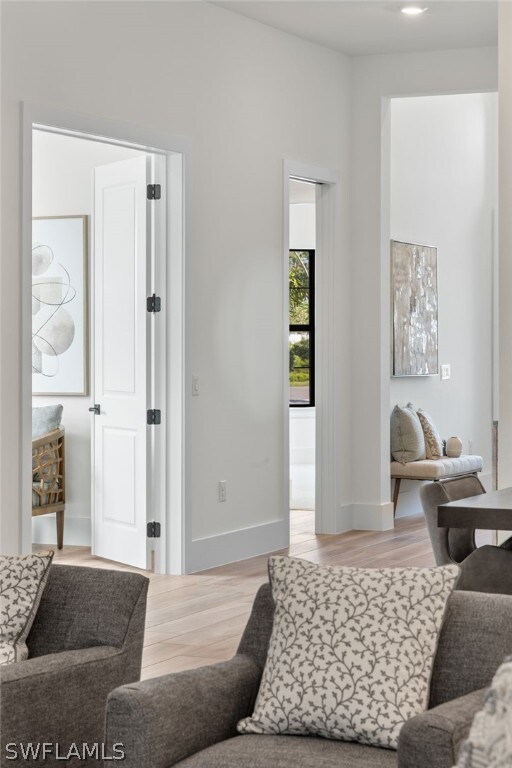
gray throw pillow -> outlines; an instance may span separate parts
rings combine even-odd
[[[370,569],[323,566],[292,558],[273,556],[268,563],[275,607],[274,620],[268,654],[253,715],[239,722],[238,729],[241,733],[311,735],[396,749],[400,730],[406,721],[427,709],[431,671],[447,602],[459,575],[459,567],[451,565],[435,568],[410,567]]]
[[[61,424],[63,406],[60,404],[32,408],[32,437],[37,438],[59,428]]]
[[[404,409],[396,405],[391,414],[391,453],[395,461],[403,463],[426,459],[425,439],[421,423],[413,405],[410,402]]]

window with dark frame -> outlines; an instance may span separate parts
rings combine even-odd
[[[315,251],[311,249],[306,250],[289,250],[289,363],[290,407],[312,407],[315,403],[315,377],[314,364],[315,334],[314,329],[315,307],[314,303],[315,293],[314,271],[315,267]]]

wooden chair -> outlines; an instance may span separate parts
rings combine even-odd
[[[63,548],[63,541],[65,500],[65,433],[63,428],[60,428],[32,440],[32,515],[36,516],[45,514],[56,513],[57,537],[58,550]]]

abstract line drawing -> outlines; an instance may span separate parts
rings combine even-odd
[[[36,219],[33,223],[32,266],[32,358],[33,392],[39,394],[85,394],[85,340],[86,336],[85,317],[85,278],[86,216]]]
[[[59,358],[72,344],[75,334],[75,325],[71,316],[64,306],[76,299],[76,289],[72,286],[68,270],[61,264],[55,263],[54,254],[50,246],[35,242],[32,247],[32,277],[44,274],[53,264],[64,273],[64,278],[52,277],[32,282],[32,310],[33,318],[32,341],[32,371],[47,377],[57,376],[59,369]],[[43,370],[42,355],[49,357],[54,364],[49,369]]]
[[[438,374],[438,298],[437,275],[437,247],[391,241],[393,318],[393,376],[425,376]]]

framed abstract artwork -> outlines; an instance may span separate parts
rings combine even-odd
[[[407,243],[391,240],[392,329],[392,373],[393,377],[414,376],[426,376],[438,374],[438,297],[437,274],[437,247]]]
[[[34,395],[87,395],[88,383],[87,348],[88,344],[87,315],[88,216],[76,215],[33,219],[32,230],[32,389]]]

